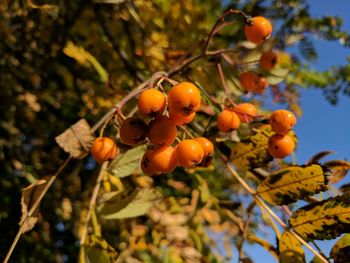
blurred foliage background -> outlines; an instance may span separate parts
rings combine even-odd
[[[252,16],[263,15],[271,19],[274,24],[273,38],[262,47],[254,50],[245,42],[240,21],[220,33],[211,44],[217,48],[235,47],[241,52],[232,57],[238,61],[252,60],[261,50],[273,47],[282,51],[295,46],[297,51],[286,58],[291,61],[289,71],[269,76],[270,83],[274,83],[275,96],[282,93],[289,95],[280,98],[278,102],[298,111],[299,88],[316,87],[322,89],[329,103],[336,103],[339,95],[350,95],[350,65],[346,64],[319,72],[307,65],[318,57],[313,44],[313,36],[330,41],[339,40],[342,45],[350,48],[350,38],[342,29],[342,17],[324,17],[317,19],[310,17],[307,4],[303,0],[239,1],[199,0],[133,0],[39,0],[2,0],[0,4],[0,162],[0,201],[0,228],[2,236],[0,242],[0,258],[3,258],[16,233],[20,216],[20,190],[37,179],[54,171],[63,159],[64,155],[54,141],[54,137],[84,116],[92,125],[115,103],[142,81],[148,78],[156,71],[171,69],[181,56],[196,52],[196,43],[203,39],[220,15],[229,8],[240,9]],[[206,262],[225,261],[225,256],[216,256],[223,246],[215,247],[215,242],[209,242],[208,231],[224,233],[224,241],[229,244],[233,240],[238,230],[235,223],[223,219],[236,216],[211,207],[205,194],[208,189],[217,200],[223,199],[232,201],[221,205],[221,209],[228,207],[243,217],[249,212],[239,204],[245,200],[243,191],[217,169],[213,172],[203,171],[191,179],[181,170],[167,177],[154,179],[168,198],[147,217],[111,224],[106,227],[104,237],[121,252],[127,247],[134,260],[153,262],[162,261],[161,249],[147,245],[157,238],[155,233],[166,233],[164,226],[155,219],[161,213],[171,221],[187,220],[193,211],[187,208],[198,194],[201,209],[197,211],[198,219],[185,226],[173,226],[166,239],[174,241],[172,254],[176,254],[176,247],[187,248],[189,257],[183,260],[196,262],[198,252],[204,255]],[[42,216],[35,229],[23,236],[12,257],[12,262],[76,262],[79,254],[79,225],[84,213],[96,174],[96,164],[88,158],[72,162],[63,174],[58,178],[41,205]],[[189,76],[203,85],[210,92],[217,94],[221,86],[214,66],[209,63],[196,63],[176,77],[180,79]],[[241,68],[226,69],[229,87],[238,95],[243,93],[233,85]],[[153,232],[145,239],[146,231],[142,226],[154,224]],[[257,213],[250,222],[258,228]],[[174,233],[184,233],[174,238]],[[187,243],[188,235],[192,241]],[[212,228],[202,228],[206,225]],[[159,247],[167,245],[160,243]]]

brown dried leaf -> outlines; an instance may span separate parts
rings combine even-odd
[[[315,164],[317,163],[323,158],[331,154],[333,154],[336,152],[332,151],[323,151],[321,152],[320,152],[311,157],[312,158],[308,160],[306,164],[307,165],[311,164]]]
[[[68,129],[56,137],[56,141],[63,150],[68,153],[74,158],[83,159],[88,153],[92,143],[95,139],[92,133],[89,125],[85,119],[81,119],[73,125]]]
[[[21,208],[22,216],[19,224],[21,225],[24,224],[22,232],[24,233],[31,230],[34,227],[38,220],[39,214],[39,206],[34,210],[33,214],[29,217],[28,214],[31,208],[43,190],[49,179],[49,177],[45,177],[28,186],[22,190],[21,203]]]

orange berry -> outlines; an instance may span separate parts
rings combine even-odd
[[[272,30],[272,26],[269,20],[264,17],[260,16],[258,16],[252,18],[252,25],[245,25],[244,31],[246,37],[249,41],[259,45],[260,44],[266,39],[267,39],[271,36]]]
[[[113,159],[114,159],[117,153],[117,147],[114,141],[111,139],[107,137],[100,137],[96,139],[95,140],[91,147],[91,154],[93,158],[97,163],[101,164],[106,161]]]
[[[191,122],[195,117],[196,113],[194,112],[188,115],[179,114],[175,112],[171,111],[169,113],[169,117],[172,122],[176,125],[182,126],[187,124]]]
[[[168,98],[169,108],[172,112],[185,115],[189,115],[199,109],[201,104],[201,97],[199,89],[192,83],[188,82],[183,82],[176,85],[171,88],[168,94]]]
[[[245,72],[240,75],[239,78],[240,83],[244,89],[244,90],[257,93],[262,93],[268,85],[267,81],[265,78],[258,74],[254,72],[250,71],[246,72]]]
[[[146,138],[148,129],[147,125],[142,119],[135,117],[132,117],[125,119],[121,126],[120,129],[119,133],[122,143],[129,145],[134,145],[142,141]]]
[[[214,150],[214,146],[212,142],[208,139],[204,137],[194,138],[195,141],[199,142],[202,147],[204,151],[204,156],[202,161],[200,164],[200,166],[207,167],[211,162],[213,156]]]
[[[150,122],[149,127],[148,133],[148,137],[151,143],[158,145],[169,145],[173,143],[177,135],[177,130],[176,126],[168,117],[164,116],[160,116]]]
[[[260,58],[260,65],[263,69],[268,70],[269,70],[273,69],[276,65],[278,61],[278,56],[277,52],[273,51],[274,50],[269,50],[269,51],[262,53],[261,57]]]
[[[155,117],[162,114],[164,112],[166,105],[166,98],[164,94],[158,90],[154,89],[149,89],[144,91],[140,94],[140,95],[138,99],[138,109],[141,114],[151,117]]]
[[[283,135],[288,133],[294,126],[296,124],[297,120],[294,114],[291,112],[287,110],[275,110],[271,115],[269,119],[269,122],[271,126],[271,129],[278,134],[279,134]]]
[[[295,148],[295,143],[293,139],[288,135],[284,135],[274,134],[269,138],[268,143],[268,151],[271,156],[275,158],[283,158],[291,154]]]
[[[173,171],[176,167],[177,165],[177,161],[175,149],[171,146],[163,146],[153,151],[151,155],[150,162],[151,167],[156,171],[163,173],[169,173]]]
[[[141,162],[141,168],[143,172],[144,173],[148,175],[153,175],[157,174],[157,172],[151,165],[151,161],[153,154],[154,151],[152,150],[147,150],[144,154],[142,159]]]
[[[239,128],[241,122],[237,114],[234,112],[230,110],[223,110],[218,117],[217,122],[218,128],[220,131],[227,132],[234,130]]]
[[[198,141],[191,139],[187,139],[179,143],[176,147],[176,153],[179,166],[188,167],[192,167],[196,165],[201,163],[204,157],[204,150],[200,143]]]
[[[241,122],[248,123],[253,121],[257,113],[257,109],[256,108],[253,104],[249,103],[241,103],[237,105],[233,110],[238,116]]]

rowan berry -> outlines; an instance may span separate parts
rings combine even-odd
[[[249,71],[242,73],[239,77],[240,84],[241,84],[244,89],[244,90],[257,93],[261,93],[265,90],[268,85],[267,80],[262,76],[256,73],[251,71]]]
[[[204,151],[204,156],[202,162],[198,165],[205,167],[209,166],[209,165],[211,162],[214,152],[214,146],[212,142],[208,139],[204,137],[199,137],[194,139],[195,141],[199,142],[202,147]]]
[[[252,18],[252,25],[245,25],[244,31],[246,37],[249,41],[259,45],[260,44],[266,39],[267,39],[271,36],[272,30],[272,26],[269,20],[264,17],[260,16],[257,16]]]
[[[117,153],[117,147],[114,141],[111,139],[107,137],[100,137],[96,139],[95,140],[91,147],[91,154],[93,158],[97,163],[101,164],[106,161],[114,159]]]
[[[171,111],[169,111],[169,117],[172,122],[176,125],[181,126],[185,125],[191,122],[195,117],[196,113],[194,112],[188,115],[185,115],[181,113],[179,114],[175,112]]]
[[[269,122],[271,126],[271,129],[278,134],[279,134],[283,135],[288,133],[294,126],[296,124],[297,120],[294,114],[291,112],[287,110],[275,110],[271,115],[269,119]]]
[[[173,171],[176,168],[177,164],[177,155],[174,148],[171,146],[162,146],[151,153],[149,160],[150,160],[150,164],[152,168],[155,171],[162,173],[169,173]]]
[[[248,123],[253,121],[257,113],[257,109],[256,108],[253,104],[249,103],[241,103],[236,106],[235,106],[233,110],[238,116],[241,122]]]
[[[129,145],[135,145],[145,139],[147,135],[147,131],[148,129],[147,125],[142,119],[135,117],[131,117],[124,120],[124,121],[121,126],[120,129],[119,133],[122,143]]]
[[[288,135],[284,135],[274,134],[269,138],[268,143],[268,151],[271,156],[275,158],[283,158],[289,155],[294,151],[295,147],[295,143],[293,139]]]
[[[183,82],[176,85],[171,88],[168,94],[168,103],[170,111],[176,113],[186,115],[188,115],[199,110],[201,103],[201,97],[199,89],[192,83],[188,82]]]
[[[273,51],[274,50],[269,50],[269,51],[262,53],[261,57],[260,58],[260,64],[261,68],[266,69],[264,70],[269,70],[273,69],[276,65],[278,61],[278,56],[277,52]]]
[[[164,112],[166,105],[166,97],[163,93],[158,90],[154,89],[150,89],[143,91],[140,95],[138,99],[138,109],[140,113],[146,116],[151,117],[155,117],[160,115]]]
[[[164,116],[160,116],[150,122],[148,132],[148,137],[151,143],[162,146],[165,145],[169,145],[173,143],[177,135],[177,130],[176,126],[168,117]]]
[[[153,154],[154,151],[152,150],[147,150],[144,154],[141,161],[141,168],[144,174],[145,173],[147,175],[153,175],[157,174],[157,172],[151,165],[151,161]]]
[[[197,141],[193,139],[186,139],[179,143],[176,147],[176,152],[178,163],[179,166],[188,167],[192,167],[201,163],[204,157],[204,150],[200,143]]]
[[[217,125],[219,130],[224,132],[228,132],[239,128],[241,122],[237,114],[231,110],[223,110],[218,117],[217,121]]]

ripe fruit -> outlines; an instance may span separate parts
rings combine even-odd
[[[141,168],[143,172],[144,173],[148,175],[152,175],[157,174],[157,172],[151,165],[151,161],[153,154],[154,151],[152,150],[147,150],[144,154],[142,159],[141,162]]]
[[[199,109],[201,104],[201,97],[200,92],[197,87],[193,84],[189,82],[183,82],[176,85],[171,88],[168,94],[168,99],[169,107],[170,111],[180,114],[189,115]]]
[[[148,137],[151,143],[162,146],[165,145],[169,145],[173,143],[177,135],[177,130],[176,126],[168,117],[164,116],[160,116],[155,119],[149,124]]]
[[[155,117],[160,115],[164,112],[166,105],[166,98],[164,94],[158,90],[154,89],[149,89],[147,90],[142,92],[139,97],[138,102],[138,109],[141,114],[151,117]]]
[[[179,143],[176,147],[176,152],[178,163],[179,166],[188,167],[192,167],[202,162],[202,161],[204,157],[204,150],[200,143],[198,141],[191,139],[187,139]]]
[[[234,109],[234,111],[238,116],[241,122],[248,123],[254,120],[254,116],[255,117],[257,112],[256,108],[253,104],[249,103],[240,103],[242,104],[238,104]]]
[[[271,156],[275,158],[283,158],[291,154],[295,148],[295,143],[293,139],[288,135],[283,135],[275,134],[269,138],[268,145],[268,151]]]
[[[120,130],[120,135],[121,141],[125,144],[130,145],[134,145],[142,141],[146,138],[147,134],[147,125],[142,119],[134,117],[130,117],[125,120],[122,124]]]
[[[245,90],[248,91],[258,93],[262,93],[268,85],[267,81],[265,78],[258,74],[254,72],[250,71],[246,72],[245,72],[240,75],[239,78],[240,83]]]
[[[269,50],[269,51],[262,53],[262,55],[260,58],[260,65],[262,68],[266,70],[270,70],[274,68],[278,61],[278,56],[277,52],[273,51],[274,50]]]
[[[220,131],[227,132],[234,130],[239,128],[241,122],[237,114],[234,112],[230,110],[223,110],[220,114],[217,120],[217,124]]]
[[[270,125],[271,125],[271,129],[278,134],[282,135],[286,134],[293,128],[297,121],[295,115],[291,112],[287,110],[275,110],[271,115],[269,119]]]
[[[150,156],[150,164],[152,168],[156,171],[163,173],[169,173],[173,171],[176,167],[177,165],[177,161],[175,149],[171,146],[163,146],[153,151]]]
[[[249,41],[259,45],[260,44],[266,39],[267,39],[271,36],[272,30],[272,26],[269,20],[264,17],[260,16],[258,16],[252,18],[252,25],[245,25],[244,31],[246,37]]]
[[[179,114],[175,112],[171,111],[169,113],[169,117],[172,122],[176,125],[182,126],[191,122],[195,117],[196,113],[194,112],[188,115]]]
[[[93,143],[91,149],[91,154],[93,158],[97,163],[101,164],[109,160],[114,159],[117,153],[117,147],[114,141],[111,139],[107,137],[98,137]]]
[[[204,151],[204,156],[202,161],[200,164],[200,166],[207,167],[211,162],[213,156],[214,150],[214,146],[212,142],[206,138],[204,137],[194,138],[195,141],[199,142],[202,147]]]

